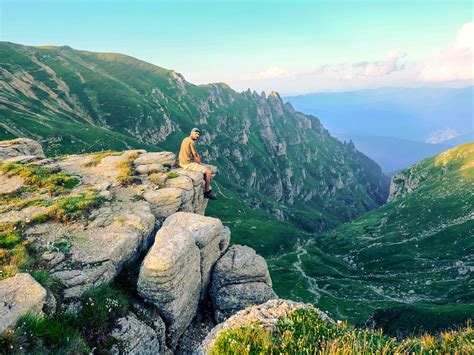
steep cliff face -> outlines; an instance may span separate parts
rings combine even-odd
[[[223,83],[196,86],[186,81],[180,74],[119,54],[85,52],[66,47],[30,47],[1,42],[0,53],[4,61],[0,74],[0,127],[0,138],[23,136],[39,139],[48,154],[108,149],[147,148],[158,147],[176,152],[180,141],[193,126],[199,125],[203,132],[198,148],[204,160],[220,167],[217,183],[235,199],[242,200],[271,215],[273,219],[284,220],[310,231],[319,231],[355,217],[384,203],[388,194],[388,180],[375,163],[357,151],[351,143],[342,143],[330,136],[316,117],[297,112],[274,91],[269,95],[248,91],[239,94]],[[217,217],[222,211],[210,209]]]

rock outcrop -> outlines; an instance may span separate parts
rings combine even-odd
[[[158,190],[150,190],[144,193],[143,196],[146,201],[150,203],[153,213],[158,219],[163,219],[176,212],[180,207],[182,203],[182,193],[180,189],[174,188],[163,188]]]
[[[263,257],[257,254],[253,249],[246,246],[235,245],[229,248],[229,249],[216,264],[213,272],[210,293],[215,312],[215,318],[217,322],[221,322],[238,311],[251,305],[260,304],[278,297],[272,289],[272,284],[267,265]]]
[[[46,299],[47,294],[46,290],[27,273],[20,273],[12,277],[1,281],[0,282],[0,333],[9,328],[14,327],[18,319],[23,315],[29,312],[33,314],[38,314],[42,313],[42,309]]]
[[[209,354],[219,334],[225,331],[251,325],[258,324],[267,330],[274,331],[278,319],[287,315],[294,310],[304,308],[312,308],[316,310],[323,320],[334,323],[325,313],[315,308],[312,305],[282,299],[272,300],[256,306],[249,307],[244,310],[238,312],[224,322],[214,327],[204,340],[197,352],[200,354]]]
[[[13,159],[26,169],[33,163],[51,174],[58,173],[59,182],[67,176],[77,180],[75,187],[64,189],[52,195],[43,189],[33,186],[23,190],[26,181],[20,176],[6,171],[0,172],[0,194],[21,198],[27,201],[41,201],[31,206],[27,202],[19,208],[7,203],[17,203],[14,198],[7,200],[0,211],[0,222],[6,225],[19,222],[25,225],[23,235],[41,254],[49,271],[63,283],[65,300],[78,298],[89,288],[113,281],[125,265],[131,265],[151,245],[155,230],[166,217],[181,210],[203,214],[207,203],[203,196],[203,175],[199,173],[189,173],[179,169],[172,169],[176,162],[176,154],[169,152],[147,152],[143,150],[132,150],[121,152],[102,152],[83,155],[72,155],[57,159],[45,159],[41,147],[37,142],[27,139],[0,142],[0,161],[7,162]],[[98,199],[92,210],[74,212],[85,199]],[[155,183],[152,176],[158,172],[163,175],[162,185]],[[131,184],[124,184],[119,179],[126,171],[125,181],[136,181]],[[57,218],[66,220],[73,218],[75,223],[65,223]],[[66,213],[75,213],[74,217],[70,217]],[[59,211],[58,204],[62,206]]]
[[[143,261],[137,286],[140,296],[157,307],[167,325],[167,333],[171,347],[175,347],[179,338],[191,322],[195,314],[200,300],[206,297],[212,268],[222,253],[221,246],[225,246],[229,235],[228,229],[223,233],[222,223],[217,219],[190,213],[178,212],[167,218],[156,235],[154,244]]]
[[[77,222],[73,225],[63,225],[51,222],[35,225],[26,230],[29,241],[45,250],[43,257],[48,263],[52,275],[58,278],[64,285],[64,295],[66,299],[79,297],[89,288],[111,282],[117,276],[124,266],[133,263],[149,243],[149,237],[155,226],[155,218],[151,212],[150,207],[143,201],[129,202],[126,206],[119,203],[115,204],[114,207],[104,206],[91,215],[96,217],[93,221],[85,222]]]
[[[112,352],[143,353],[166,353],[176,348],[180,338],[198,313],[199,304],[206,305],[207,327],[214,324],[210,309],[215,308],[215,318],[220,321],[246,306],[260,303],[275,297],[266,263],[252,248],[238,246],[229,248],[231,232],[219,219],[203,216],[207,203],[203,195],[203,174],[172,168],[176,163],[175,154],[168,152],[147,152],[143,150],[130,150],[122,152],[102,152],[45,159],[35,141],[20,142],[19,148],[11,149],[12,144],[0,146],[0,156],[7,157],[3,162],[11,160],[18,165],[1,165],[0,175],[1,191],[5,201],[0,210],[0,233],[16,233],[17,247],[27,244],[33,246],[44,270],[58,280],[62,288],[60,299],[45,290],[27,274],[18,274],[0,282],[0,297],[4,305],[0,310],[1,328],[12,327],[20,316],[28,311],[38,313],[43,309],[49,315],[54,315],[58,307],[68,307],[73,310],[79,309],[82,296],[90,288],[112,283],[126,266],[135,266],[143,256],[136,286],[140,300],[136,296],[133,301],[140,305],[144,299],[149,306],[139,308],[153,312],[152,317],[144,317],[135,309],[117,321],[117,326],[108,334],[126,348],[114,347]],[[10,250],[0,249],[4,258],[10,258]],[[203,327],[196,326],[193,334],[203,334]],[[196,343],[192,336],[182,343]],[[209,166],[212,172],[216,173],[216,167]],[[0,277],[4,277],[2,264]]]
[[[417,164],[412,167],[399,172],[392,177],[389,190],[389,195],[387,201],[388,202],[395,200],[415,191],[427,178],[429,178],[428,174],[425,172],[418,173],[418,171],[423,164]]]
[[[28,156],[35,157],[38,159],[45,158],[43,150],[40,144],[32,139],[24,138],[19,138],[11,140],[0,141],[0,160],[9,160],[7,159],[23,156]]]

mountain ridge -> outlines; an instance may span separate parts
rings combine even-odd
[[[316,117],[297,112],[288,104],[284,104],[278,94],[260,95],[249,90],[239,94],[225,84],[208,84],[200,87],[187,82],[181,74],[123,55],[117,61],[115,55],[81,51],[64,47],[48,49],[1,43],[0,50],[3,60],[0,84],[4,89],[0,95],[0,138],[6,139],[21,135],[40,141],[48,154],[75,153],[93,150],[120,150],[134,148],[178,150],[178,143],[192,127],[199,125],[203,131],[198,148],[203,159],[219,166],[220,172],[215,180],[225,195],[236,201],[243,200],[263,211],[262,218],[273,224],[282,221],[301,230],[316,232],[335,226],[383,203],[388,195],[388,180],[377,165],[357,151],[353,145],[341,143],[327,132]],[[250,207],[241,213],[233,213],[235,224],[254,215]],[[210,212],[223,216],[219,209],[210,207]],[[250,241],[249,228],[241,228]],[[282,236],[276,244],[287,244]],[[271,246],[272,253],[279,248],[275,244]],[[253,246],[262,249],[259,243]]]

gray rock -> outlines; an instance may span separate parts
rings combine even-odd
[[[182,190],[175,188],[165,188],[157,190],[149,190],[144,193],[143,196],[147,202],[151,203],[151,209],[157,219],[163,219],[176,212],[180,208],[182,201]]]
[[[47,294],[46,290],[27,273],[19,273],[19,274],[1,281],[0,282],[0,333],[9,328],[14,327],[19,318],[28,312],[35,314],[41,314],[43,306],[45,302]]]
[[[309,304],[280,299],[275,299],[259,305],[250,307],[240,311],[222,323],[213,328],[201,344],[200,348],[195,352],[199,354],[209,354],[217,338],[221,332],[246,326],[257,324],[261,325],[265,329],[271,331],[275,330],[278,319],[287,315],[296,309],[307,308],[312,308],[317,312],[324,321],[334,324],[336,323],[323,312],[315,308]]]
[[[229,246],[231,237],[231,232],[229,227],[225,226],[224,225],[221,235],[221,242],[220,240],[219,246],[221,253],[222,254],[226,252]]]
[[[212,275],[212,280],[210,294],[214,307],[216,321],[221,322],[226,318],[238,311],[251,305],[263,303],[271,299],[278,298],[272,289],[272,284],[267,265],[263,257],[257,255],[253,249],[246,246],[235,245],[229,248],[227,252],[217,262]]]
[[[21,156],[17,156],[5,159],[5,160],[2,161],[5,163],[16,163],[25,164],[33,162],[36,160],[40,159],[41,158],[34,155],[19,155]]]
[[[199,250],[190,232],[176,225],[164,225],[157,233],[152,247],[145,258],[141,266],[137,286],[138,293],[147,301],[155,305],[158,309],[167,326],[167,333],[168,343],[173,349],[176,345],[178,340],[192,320],[197,309],[201,287],[200,254]]]
[[[48,315],[53,315],[55,314],[57,309],[58,303],[55,296],[50,292],[47,292],[47,296],[45,300],[45,303],[43,307],[43,311]]]
[[[5,194],[15,194],[19,192],[22,188],[24,185],[24,181],[22,177],[14,175],[10,176],[9,175],[0,173],[0,195]]]
[[[179,174],[181,178],[181,176],[185,176],[191,179],[194,192],[194,194],[192,198],[192,202],[193,208],[191,211],[192,212],[203,215],[207,206],[208,200],[204,198],[204,181],[202,173],[190,171],[179,168],[180,169],[173,169],[172,171]],[[174,184],[173,181],[169,183]],[[187,187],[187,188],[189,192],[189,187]],[[171,181],[175,179],[171,179]]]
[[[134,164],[138,166],[138,165],[142,165],[157,164],[174,166],[176,163],[176,155],[171,152],[146,152],[141,154],[138,158],[134,160]]]
[[[117,320],[117,325],[110,334],[110,336],[119,341],[123,346],[123,348],[119,349],[115,346],[112,352],[118,354],[118,353],[135,354],[163,354],[167,352],[164,336],[164,324],[162,323],[162,329],[157,331],[142,321],[138,319],[134,313],[130,313],[126,316]]]
[[[174,178],[168,178],[166,181],[166,188],[179,188],[182,192],[182,202],[179,208],[180,211],[189,212],[194,212],[194,190],[193,181],[188,177],[184,175],[179,176]]]
[[[211,271],[214,265],[221,254],[220,243],[223,226],[220,220],[215,218],[202,216],[197,214],[181,212],[177,212],[166,219],[163,226],[177,226],[189,231],[195,244],[199,247],[200,255],[201,287],[200,299],[206,298],[211,275]]]
[[[143,165],[139,165],[136,167],[136,171],[140,174],[146,175],[147,174],[164,172],[168,170],[161,164],[145,164]]]
[[[91,287],[111,282],[120,272],[124,266],[133,263],[149,244],[149,238],[155,226],[155,218],[151,212],[149,204],[144,201],[129,202],[125,204],[115,203],[116,211],[102,207],[100,215],[95,221],[88,223],[77,221],[72,224],[62,225],[51,222],[35,225],[29,228],[25,232],[29,240],[45,251],[42,256],[47,262],[53,276],[57,277],[65,287],[64,296],[67,300],[79,298],[85,291]],[[56,250],[54,246],[59,243],[63,244],[65,250]]]
[[[4,160],[15,157],[20,156],[34,156],[40,158],[45,158],[43,150],[40,144],[33,140],[25,138],[19,138],[11,140],[4,141],[0,141],[0,160]]]

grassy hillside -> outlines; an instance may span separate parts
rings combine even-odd
[[[474,317],[474,285],[472,275],[474,268],[473,252],[474,244],[474,143],[469,143],[457,147],[421,162],[395,176],[392,181],[392,190],[396,187],[399,193],[391,202],[353,221],[317,237],[313,243],[301,247],[295,252],[270,261],[272,276],[275,282],[277,292],[280,296],[313,302],[337,319],[346,319],[359,324],[371,317],[371,322],[383,327],[388,333],[404,332],[408,334],[416,330],[434,330],[447,327]]]
[[[380,167],[355,149],[353,145],[341,143],[327,132],[316,117],[295,112],[290,105],[284,105],[277,93],[259,95],[251,90],[239,94],[223,83],[196,86],[186,81],[181,74],[121,54],[81,51],[66,47],[32,47],[3,42],[0,45],[1,70],[0,75],[0,138],[29,137],[39,141],[49,155],[95,151],[107,149],[144,148],[150,151],[163,149],[177,152],[182,138],[186,136],[192,127],[199,126],[203,132],[198,147],[204,161],[219,166],[219,172],[214,186],[221,191],[220,200],[210,205],[209,214],[223,218],[239,230],[234,240],[247,243],[268,255],[285,245],[288,234],[300,239],[301,231],[318,232],[352,219],[384,203],[388,193],[388,179],[382,173]],[[264,242],[254,237],[254,229],[247,229],[258,222],[267,233],[259,233]],[[281,233],[280,223],[286,226],[288,233]]]

